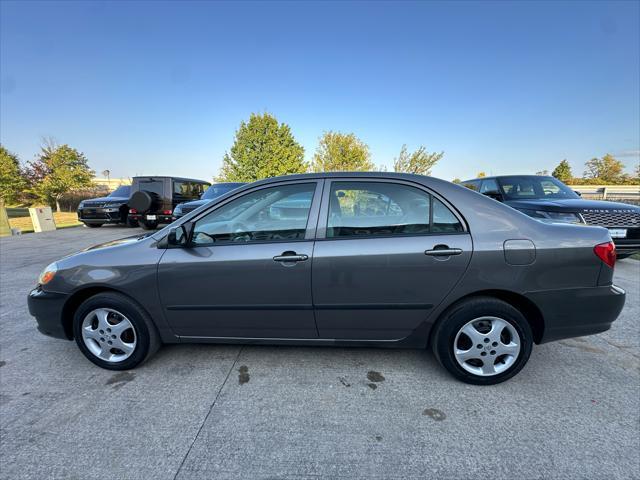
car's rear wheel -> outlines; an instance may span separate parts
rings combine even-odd
[[[153,230],[157,229],[158,225],[158,222],[154,221],[150,221],[142,220],[139,223],[140,227],[145,230]]]
[[[86,226],[90,228],[98,228],[102,226],[104,224],[100,223],[85,223]]]
[[[74,336],[77,344],[83,354],[95,364],[103,368],[113,370],[124,370],[133,368],[150,357],[160,347],[160,340],[154,325],[144,310],[133,301],[121,294],[106,292],[91,297],[83,302],[74,314],[73,323]]]
[[[530,355],[533,343],[533,335],[529,324],[521,312],[506,302],[490,297],[477,297],[459,303],[447,312],[434,328],[431,338],[432,349],[440,364],[457,378],[467,383],[482,385],[488,385],[500,383],[514,376],[524,367]]]

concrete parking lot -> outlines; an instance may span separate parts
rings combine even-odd
[[[339,478],[398,479],[418,478],[459,479],[639,478],[640,472],[640,261],[624,260],[616,266],[616,283],[628,291],[626,308],[609,333],[537,346],[524,370],[508,383],[484,388],[462,384],[452,379],[427,351],[343,348],[183,345],[165,347],[150,361],[136,370],[116,373],[100,369],[84,359],[75,344],[39,335],[26,307],[26,296],[43,267],[57,258],[94,244],[138,232],[130,229],[106,226],[100,229],[74,228],[0,240],[0,352],[1,478],[130,479],[276,479]]]

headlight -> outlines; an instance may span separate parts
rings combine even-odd
[[[54,262],[47,266],[40,275],[37,282],[41,285],[44,285],[50,282],[54,277],[57,271],[57,264]]]
[[[581,216],[575,213],[569,212],[560,212],[536,210],[518,209],[523,213],[545,223],[560,223],[583,224],[584,222]]]
[[[84,204],[84,201],[81,201],[79,204],[78,208],[83,208]]]

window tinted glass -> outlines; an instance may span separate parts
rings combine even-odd
[[[215,210],[195,223],[193,241],[196,245],[210,245],[264,241],[287,241],[304,239],[307,223],[316,183],[301,184],[280,186],[262,189],[242,196]]]
[[[475,191],[479,191],[480,182],[478,181],[469,181],[462,183],[463,186],[470,189]]]
[[[216,184],[209,187],[204,193],[201,198],[207,200],[216,198],[240,186],[244,185],[244,183],[226,183],[222,184]]]
[[[164,183],[161,179],[156,181],[154,180],[148,181],[150,180],[140,180],[139,183],[139,190],[151,192],[155,193],[161,197],[164,197]]]
[[[579,198],[578,195],[560,181],[553,177],[539,176],[510,176],[499,178],[499,183],[506,198],[512,200],[531,198],[548,199]]]
[[[418,234],[429,233],[430,229],[429,225],[430,195],[414,187],[392,183],[372,182],[333,182],[331,188],[329,204],[329,215],[327,227],[327,238],[338,237]]]
[[[495,192],[499,192],[499,188],[496,180],[494,179],[488,179],[490,180],[485,180],[483,181],[481,186],[480,193]]]
[[[463,227],[455,215],[440,201],[436,198],[433,198],[433,202],[432,206],[433,210],[433,221],[431,229],[432,233],[448,233],[463,232]]]
[[[129,197],[130,195],[130,186],[126,185],[127,186],[121,186],[109,194],[109,197]]]

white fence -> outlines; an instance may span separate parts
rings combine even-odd
[[[633,204],[640,205],[640,185],[569,185],[570,188],[580,193],[582,198],[594,200],[603,200],[614,201]]]

